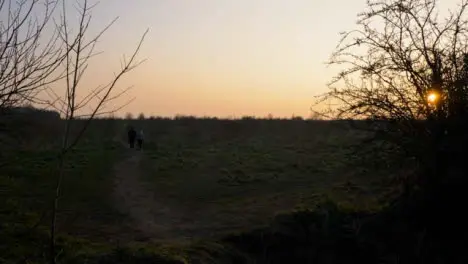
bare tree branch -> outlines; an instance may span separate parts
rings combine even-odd
[[[362,129],[371,132],[373,138],[391,144],[406,156],[416,158],[419,163],[436,171],[449,165],[436,167],[437,160],[443,160],[449,151],[455,157],[461,143],[466,142],[462,127],[467,127],[468,109],[468,19],[467,14],[468,0],[460,0],[459,5],[444,18],[439,17],[438,0],[368,0],[366,10],[358,15],[357,28],[343,33],[340,41],[328,63],[331,66],[340,66],[341,70],[329,83],[330,90],[316,99],[319,104],[328,101],[339,102],[328,114],[335,118],[371,120],[371,122],[360,122]],[[429,95],[437,99],[429,100]],[[438,175],[443,175],[442,171],[437,171]],[[438,185],[435,180],[431,186]]]
[[[52,32],[51,37],[46,37],[45,31],[50,23],[52,17],[55,12],[58,2],[51,0],[27,0],[13,1],[1,1],[0,8],[0,13],[5,14],[6,20],[0,22],[0,109],[21,104],[27,101],[34,101],[39,93],[44,87],[61,79],[63,76],[58,69],[65,56],[66,51],[62,46],[59,40],[57,32]],[[35,17],[38,12],[43,14],[42,18]]]
[[[461,1],[459,9],[445,20],[438,19],[436,0],[383,0],[383,1],[368,1],[368,10],[359,15],[358,25],[359,29],[344,33],[339,45],[329,61],[330,65],[345,65],[349,66],[334,78],[330,84],[334,89],[323,96],[336,99],[343,102],[342,106],[336,109],[339,116],[345,115],[391,119],[397,118],[410,120],[426,118],[432,113],[431,108],[426,99],[428,93],[435,90],[447,99],[454,90],[455,83],[460,79],[460,71],[463,67],[465,52],[468,48],[468,22],[465,17],[467,1]],[[360,79],[366,85],[355,86],[351,85],[350,80]],[[447,108],[450,100],[441,101],[440,108]],[[383,24],[383,29],[378,24]]]
[[[141,47],[148,32],[148,29],[143,34],[136,48],[130,57],[122,66],[111,81],[105,85],[99,85],[94,89],[90,91],[80,101],[78,95],[81,88],[80,82],[85,74],[88,67],[88,63],[90,58],[96,55],[94,51],[97,43],[101,36],[113,25],[117,18],[112,21],[106,26],[95,36],[88,40],[87,32],[92,19],[91,11],[94,6],[89,6],[87,0],[76,2],[79,15],[77,34],[72,35],[69,29],[65,4],[63,0],[61,23],[56,22],[59,38],[63,43],[65,54],[63,62],[65,70],[63,80],[65,80],[65,89],[63,97],[50,89],[47,92],[51,98],[48,102],[50,107],[58,110],[65,118],[65,124],[63,141],[59,157],[59,165],[52,210],[52,218],[50,228],[51,239],[50,240],[50,249],[51,263],[55,263],[55,258],[56,254],[55,250],[56,214],[58,206],[58,201],[61,194],[61,187],[64,176],[64,166],[67,154],[79,141],[88,127],[90,122],[97,116],[112,113],[126,106],[132,100],[121,106],[115,107],[114,110],[102,111],[108,102],[109,103],[118,98],[127,92],[129,88],[124,90],[120,93],[114,94],[118,81],[127,73],[133,70],[143,62],[136,59]],[[86,118],[86,120],[75,136],[71,134],[71,128],[76,118]],[[91,107],[90,113],[77,113],[85,107]],[[89,105],[93,99],[97,99],[96,105]]]

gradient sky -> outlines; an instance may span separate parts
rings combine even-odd
[[[171,116],[178,114],[207,116],[242,116],[246,115],[265,116],[270,113],[276,116],[309,115],[309,109],[313,101],[313,96],[326,90],[326,84],[335,72],[324,64],[335,47],[339,38],[339,32],[353,28],[357,13],[363,10],[365,0],[337,0],[333,1],[301,0],[142,0],[135,1],[120,0],[101,0],[94,11],[91,33],[95,32],[116,16],[120,17],[116,24],[105,34],[97,49],[105,53],[94,58],[84,83],[91,86],[103,83],[110,79],[112,71],[118,70],[122,54],[131,52],[143,32],[149,27],[149,33],[140,54],[140,58],[147,58],[146,62],[125,77],[119,87],[135,86],[128,95],[137,98],[119,113],[131,112],[135,114],[142,112],[148,115]],[[128,97],[117,101],[116,105],[124,102]]]
[[[276,116],[309,115],[309,109],[313,101],[313,96],[327,90],[326,84],[337,70],[327,68],[325,63],[339,40],[339,32],[355,28],[356,13],[362,12],[366,0],[163,0],[101,0],[95,9],[92,31],[102,27],[116,16],[121,16],[118,21],[106,34],[97,48],[105,53],[93,60],[86,82],[91,85],[105,82],[119,66],[119,61],[123,53],[130,53],[147,27],[150,31],[139,56],[146,58],[146,62],[129,75],[120,83],[120,87],[135,86],[128,95],[137,98],[119,113],[131,112],[135,114],[142,112],[147,115],[170,116],[177,114],[204,116],[242,116],[246,115],[265,116],[270,113]],[[122,103],[127,97],[115,103]]]

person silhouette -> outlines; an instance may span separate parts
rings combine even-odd
[[[137,134],[135,130],[132,126],[130,126],[128,132],[128,141],[130,148],[134,148],[135,143],[136,135]]]
[[[142,146],[144,138],[144,134],[142,129],[138,132],[137,137],[137,146],[138,150],[141,150],[142,148]]]

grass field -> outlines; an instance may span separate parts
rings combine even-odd
[[[182,212],[187,218],[186,225],[179,224],[194,236],[225,234],[267,224],[276,213],[289,211],[299,208],[310,208],[325,194],[351,206],[375,207],[380,177],[376,175],[359,175],[359,168],[353,168],[346,162],[347,146],[358,139],[358,135],[348,130],[346,126],[329,123],[292,121],[258,121],[260,124],[238,123],[214,123],[211,129],[196,128],[196,123],[187,125],[187,131],[177,139],[169,133],[158,137],[146,145],[142,165],[144,172],[144,179],[155,190],[157,199]],[[237,135],[223,130],[230,126],[240,131]],[[255,128],[256,132],[249,132],[249,128]],[[175,125],[173,129],[183,129]],[[230,135],[223,138],[223,134]]]
[[[92,241],[114,245],[138,241],[182,242],[208,238],[218,238],[230,233],[245,231],[268,224],[276,214],[300,208],[311,208],[326,195],[343,206],[371,209],[379,206],[378,199],[384,188],[385,174],[366,171],[350,162],[348,146],[357,142],[363,136],[344,123],[295,120],[225,120],[184,118],[175,120],[164,119],[146,120],[96,120],[79,144],[69,156],[58,218],[60,233]],[[20,146],[9,151],[9,162],[0,172],[0,217],[5,247],[11,247],[11,230],[32,228],[45,230],[50,218],[47,212],[51,204],[57,164],[55,157],[60,140],[59,129],[49,130],[42,126],[26,132],[28,140],[23,140]],[[143,152],[127,149],[123,143],[125,139],[125,127],[128,123],[145,130],[146,139]],[[118,191],[121,184],[120,193],[126,204],[114,197]],[[125,182],[116,182],[116,177],[124,177]],[[55,127],[60,128],[63,124],[56,122]]]

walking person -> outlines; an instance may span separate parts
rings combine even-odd
[[[138,150],[141,150],[142,148],[142,146],[144,138],[144,134],[142,128],[137,135],[137,146]]]
[[[135,141],[137,134],[135,130],[132,126],[130,126],[128,132],[128,141],[130,148],[134,148],[135,142]]]

